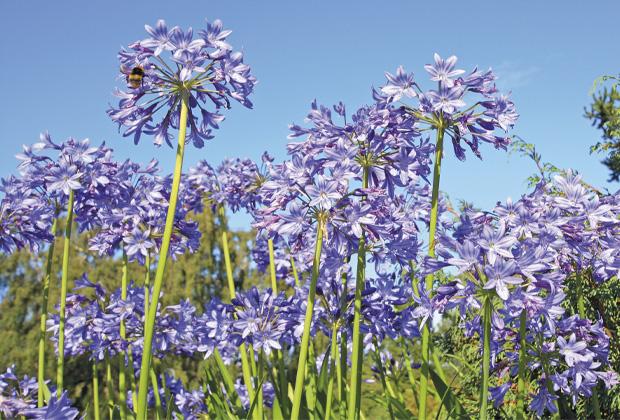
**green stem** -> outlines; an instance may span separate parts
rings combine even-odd
[[[415,376],[410,361],[410,354],[408,345],[401,336],[401,345],[403,349],[403,354],[408,356],[404,358],[409,381],[413,395],[414,399],[415,405],[419,407],[419,404],[417,392],[418,388],[416,382]]]
[[[137,420],[145,420],[147,416],[147,402],[149,375],[151,360],[154,328],[160,294],[162,287],[174,222],[182,171],[188,113],[188,92],[184,91],[182,95],[179,126],[179,133],[175,165],[172,185],[163,236],[153,288],[152,301],[149,305],[149,311],[145,320],[143,356],[141,363],[137,416]]]
[[[354,420],[359,418],[361,399],[361,384],[363,360],[363,349],[362,336],[360,331],[361,321],[361,313],[362,293],[365,283],[366,253],[366,235],[363,231],[358,243],[358,255],[356,275],[356,282],[354,308],[353,335],[352,340],[353,347],[352,352],[351,381],[348,420]],[[363,171],[362,188],[368,188],[369,169],[365,166]]]
[[[348,353],[347,342],[348,340],[347,333],[343,327],[340,336],[340,360],[338,366],[337,374],[339,377],[339,388],[338,395],[340,407],[339,414],[341,419],[346,418],[347,406],[346,391],[348,387],[347,380],[347,363]]]
[[[151,385],[153,389],[154,393],[156,411],[156,415],[158,420],[163,420],[165,417],[162,404],[156,375],[155,371],[151,366],[150,375]]]
[[[383,394],[385,398],[389,413],[390,419],[394,419],[394,415],[391,401],[393,396],[391,391],[388,387],[387,381],[386,379],[384,370],[379,351],[377,340],[374,340],[375,346],[375,358],[379,372],[383,390]]]
[[[144,291],[144,315],[148,314],[149,310],[150,290],[150,267],[151,263],[150,258],[150,252],[148,252],[146,258],[145,262],[145,266]]]
[[[63,391],[64,367],[64,338],[66,315],[66,304],[70,247],[70,241],[72,229],[73,218],[74,192],[70,190],[67,207],[67,218],[66,222],[63,247],[62,270],[61,286],[60,305],[60,311],[58,349],[57,382],[57,395],[59,399]]]
[[[112,377],[111,368],[111,364],[108,355],[105,359],[106,371],[106,378],[107,398],[107,402],[109,414],[109,419],[113,419],[114,407],[114,394]]]
[[[93,394],[93,402],[94,420],[100,420],[99,394],[99,387],[98,368],[96,360],[93,360],[92,365],[92,372]]]
[[[126,381],[126,374],[125,351],[118,354],[119,370],[119,395],[120,415],[121,419],[127,419],[127,407],[126,400],[127,396]],[[121,280],[121,299],[126,301],[127,297],[128,264],[128,260],[125,251],[123,251],[122,259]],[[126,328],[123,318],[120,321],[120,335],[121,341],[125,341],[126,337]]]
[[[274,294],[276,294],[277,290],[276,272],[275,265],[274,249],[273,240],[270,238],[268,241],[269,256],[270,264],[269,262],[270,271],[271,287]]]
[[[520,315],[519,338],[519,356],[518,373],[517,396],[517,420],[524,420],[526,417],[525,410],[527,371],[526,372],[527,362],[526,364],[527,350],[526,346],[527,344],[527,333],[526,329],[527,317],[526,309],[523,309]]]
[[[490,374],[490,356],[491,326],[492,308],[491,297],[487,296],[485,299],[483,309],[483,353],[482,368],[483,372],[481,393],[480,400],[480,420],[486,420],[488,415],[487,411],[488,403],[488,393]]]
[[[263,387],[262,385],[263,381],[264,359],[263,354],[263,350],[261,349],[258,355],[257,382],[256,380],[257,396],[257,411],[259,420],[264,420],[264,406]]]
[[[332,328],[331,351],[330,360],[329,381],[328,383],[325,410],[325,420],[329,420],[331,413],[332,409],[333,393],[334,381],[336,374],[336,368],[338,356],[338,344],[337,340],[338,332],[338,324],[339,323],[335,322]]]
[[[347,408],[346,393],[347,385],[346,381],[347,377],[347,365],[348,351],[347,344],[348,340],[346,328],[342,328],[340,334],[340,359],[337,367],[338,387],[338,398],[340,407],[339,414],[341,419],[346,418]],[[347,305],[348,283],[346,270],[342,275],[341,282],[342,286],[342,290],[340,306],[340,313],[344,320]],[[344,262],[348,264],[349,258]]]
[[[52,241],[48,249],[45,276],[42,283],[43,289],[41,305],[40,325],[38,349],[38,396],[37,405],[39,408],[44,406],[44,393],[43,391],[45,386],[45,354],[46,332],[46,324],[48,308],[49,291],[49,287],[51,279],[51,275],[56,235],[58,223],[55,216],[51,229]]]
[[[576,275],[577,291],[577,303],[579,315],[582,319],[586,319],[585,301],[583,283],[584,279],[580,272]],[[597,387],[595,386],[592,391],[591,404],[595,419],[596,420],[601,420],[600,406],[598,398]]]
[[[280,392],[279,398],[280,406],[284,416],[288,416],[288,404],[289,400],[287,394],[288,382],[287,384],[286,372],[282,353],[280,350],[276,350],[274,354],[278,367],[279,388]],[[273,240],[268,238],[268,243],[270,266],[270,274],[272,291],[274,295],[277,293],[277,284],[275,264],[274,247]]]
[[[431,210],[429,228],[429,249],[428,254],[431,258],[435,256],[436,227],[437,227],[440,177],[441,173],[441,166],[443,154],[443,144],[445,129],[442,125],[437,128],[437,137],[436,141],[431,204]],[[421,354],[422,370],[420,380],[419,405],[419,420],[426,420],[426,411],[428,390],[429,374],[429,348],[430,338],[429,323],[426,323],[422,332],[422,345]],[[433,283],[433,275],[429,274],[425,279],[426,292],[430,294]]]
[[[229,249],[228,240],[228,235],[226,227],[224,224],[225,218],[225,211],[223,206],[219,206],[218,211],[222,225],[222,233],[221,237],[222,247],[222,251],[224,256],[228,287],[231,299],[235,298],[236,294]],[[245,343],[240,344],[240,353],[242,365],[242,373],[250,401],[254,400],[254,387],[252,383],[252,375],[249,361],[248,360],[248,354]]]
[[[294,260],[292,256],[290,256],[290,261],[293,275],[295,282],[295,286],[299,287],[300,285],[300,283],[297,270],[296,271],[296,266]]]
[[[307,306],[305,315],[304,326],[297,369],[292,410],[291,415],[291,419],[295,420],[299,419],[305,375],[307,357],[308,355],[308,347],[314,306],[315,302],[316,286],[319,274],[319,270],[323,238],[324,222],[323,216],[320,216],[318,220],[312,274],[309,290]]]

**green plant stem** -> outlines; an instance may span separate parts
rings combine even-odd
[[[361,321],[361,311],[362,293],[365,283],[366,255],[366,235],[363,231],[358,243],[358,255],[356,273],[356,282],[354,306],[353,334],[352,339],[353,348],[352,353],[351,379],[350,396],[348,410],[348,420],[354,420],[359,418],[361,399],[361,383],[363,360],[363,349],[362,336],[360,331]],[[368,188],[369,169],[366,165],[363,170],[362,184],[362,188]]]
[[[441,166],[443,154],[443,144],[445,129],[442,125],[437,128],[437,137],[436,141],[432,191],[431,202],[431,210],[429,228],[429,246],[428,255],[435,258],[435,241],[438,213],[439,190],[441,170]],[[421,369],[419,396],[419,420],[426,420],[426,411],[428,391],[429,373],[429,349],[430,337],[429,322],[427,322],[422,330]],[[433,274],[428,274],[425,279],[426,292],[430,294],[433,282]]]
[[[577,303],[579,316],[583,319],[586,319],[585,301],[583,283],[584,279],[580,271],[576,276],[577,290]],[[592,396],[590,401],[594,416],[596,420],[601,420],[600,406],[598,398],[597,387],[595,386],[592,391]]]
[[[258,417],[260,420],[264,420],[265,416],[264,415],[264,406],[263,387],[262,385],[264,380],[263,376],[264,372],[264,359],[263,350],[261,349],[258,355],[257,380],[257,399],[258,397],[257,406]]]
[[[222,251],[224,256],[228,287],[231,299],[235,299],[236,295],[235,286],[233,277],[228,240],[228,235],[226,227],[223,225],[221,239],[222,245]],[[250,364],[248,360],[248,354],[245,343],[243,343],[239,346],[242,365],[242,373],[250,401],[254,400],[254,387],[252,381],[252,373],[250,368]],[[225,219],[225,211],[223,206],[219,206],[218,211],[222,225]]]
[[[279,350],[275,350],[274,354],[278,367],[278,371],[279,389],[280,393],[279,397],[280,407],[284,416],[288,416],[289,409],[288,404],[289,400],[287,396],[287,383],[286,372],[282,352]],[[268,239],[270,275],[271,281],[272,292],[275,296],[277,292],[277,285],[273,239]]]
[[[126,381],[126,374],[125,351],[118,354],[119,370],[119,395],[120,415],[121,419],[127,419],[127,404],[126,400],[127,396]],[[121,273],[121,299],[126,301],[127,297],[128,264],[128,260],[125,251],[123,251]],[[126,339],[126,328],[124,320],[120,319],[120,336],[122,342]]]
[[[114,394],[112,376],[111,369],[111,365],[108,355],[105,359],[106,371],[106,380],[107,398],[107,402],[109,414],[109,419],[113,419],[114,405]]]
[[[300,283],[298,274],[294,260],[292,256],[290,256],[290,260],[292,271],[293,276],[295,281],[295,284],[298,288],[300,285]]]
[[[277,292],[277,284],[275,264],[274,249],[273,239],[269,238],[268,240],[269,260],[271,287],[274,294],[278,293]]]
[[[53,263],[53,258],[56,234],[58,223],[55,216],[50,232],[53,239],[48,249],[45,275],[42,284],[42,293],[38,351],[38,396],[37,405],[39,408],[44,406],[44,399],[45,375],[45,354],[46,332],[46,325],[48,308],[49,288]]]
[[[525,409],[526,392],[527,370],[526,372],[527,364],[526,360],[527,354],[527,347],[526,349],[527,342],[526,338],[527,333],[526,329],[527,317],[527,313],[525,309],[523,309],[520,315],[519,338],[519,356],[518,373],[517,396],[517,420],[523,420],[526,418]]]
[[[347,388],[347,366],[348,350],[347,346],[348,340],[346,328],[342,328],[340,332],[340,359],[337,365],[338,389],[339,413],[341,419],[346,418],[347,408],[346,390]],[[348,281],[346,271],[342,275],[341,282],[342,286],[342,290],[340,306],[340,313],[345,315],[347,303]],[[344,262],[348,264],[349,260],[348,257]]]
[[[74,190],[70,190],[67,207],[67,217],[65,229],[63,248],[62,268],[61,289],[60,302],[59,325],[58,352],[57,377],[57,395],[60,399],[63,391],[64,369],[64,346],[66,314],[66,304],[70,247],[70,242],[73,220]]]
[[[144,290],[144,313],[145,315],[149,312],[150,289],[150,267],[151,263],[150,252],[148,252],[145,258],[145,267]]]
[[[333,391],[335,377],[337,377],[336,372],[335,373],[337,363],[338,355],[338,343],[337,339],[338,333],[338,323],[334,323],[332,330],[331,344],[330,348],[331,352],[330,359],[329,364],[330,362],[329,378],[327,390],[325,409],[325,420],[329,420],[332,411]]]
[[[311,326],[315,301],[316,285],[318,278],[322,247],[324,224],[323,216],[320,216],[318,220],[312,272],[304,323],[304,329],[300,349],[299,359],[297,368],[291,419],[295,420],[299,419],[304,383],[310,333]]]
[[[100,420],[99,394],[99,387],[98,368],[96,360],[93,360],[92,365],[92,373],[93,395],[93,404],[94,420]]]
[[[145,420],[147,416],[147,402],[149,375],[151,360],[154,328],[160,294],[162,287],[165,270],[173,228],[183,164],[188,111],[188,92],[184,90],[182,94],[179,127],[179,134],[172,185],[161,247],[154,281],[151,301],[148,314],[146,314],[144,333],[144,344],[141,365],[138,401],[137,420]]]
[[[486,296],[483,307],[483,316],[482,320],[483,324],[483,349],[482,372],[483,370],[482,384],[480,400],[480,420],[487,420],[488,394],[490,374],[490,352],[491,330],[492,305],[490,296]]]
[[[410,353],[409,348],[407,344],[401,336],[401,345],[403,349],[403,354],[407,356],[404,363],[407,371],[409,383],[410,383],[414,399],[415,405],[419,408],[418,393],[416,392],[418,388],[413,370],[410,361]]]
[[[165,418],[158,385],[157,381],[157,377],[155,371],[153,367],[151,367],[150,373],[151,387],[153,388],[155,401],[156,413],[158,420],[162,420]]]
[[[389,389],[379,351],[377,340],[375,338],[374,342],[375,346],[375,358],[378,369],[381,382],[382,383],[383,393],[388,410],[390,419],[394,419],[394,414],[392,406],[392,402],[393,392]]]

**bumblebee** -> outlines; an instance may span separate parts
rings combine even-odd
[[[136,89],[141,87],[145,73],[143,68],[139,66],[136,66],[127,74],[126,78],[128,85],[132,88]]]

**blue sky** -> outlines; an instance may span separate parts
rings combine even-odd
[[[596,76],[620,73],[617,21],[620,5],[617,1],[543,1],[503,2],[481,1],[458,2],[294,1],[167,1],[27,1],[7,0],[0,2],[0,13],[4,29],[0,44],[0,89],[2,93],[0,177],[15,173],[15,157],[22,145],[36,142],[39,132],[48,130],[55,139],[88,137],[96,143],[104,140],[115,149],[118,159],[130,158],[145,162],[156,156],[165,170],[172,170],[174,153],[168,148],[155,148],[147,137],[137,146],[119,135],[116,127],[105,115],[118,71],[117,52],[120,46],[145,37],[144,23],[153,24],[161,17],[171,25],[204,27],[204,18],[223,20],[225,27],[233,30],[230,40],[236,49],[241,49],[259,81],[254,98],[255,110],[233,107],[216,138],[203,149],[189,148],[185,168],[204,158],[215,164],[225,157],[243,156],[258,159],[264,149],[283,160],[289,123],[302,122],[313,99],[329,105],[342,100],[350,110],[370,101],[370,87],[383,84],[385,71],[394,71],[401,63],[421,80],[427,80],[423,65],[432,61],[432,52],[459,56],[459,67],[467,70],[476,65],[495,68],[501,89],[510,90],[521,117],[513,133],[535,144],[545,159],[561,167],[575,167],[590,183],[616,191],[617,185],[607,183],[607,170],[599,162],[602,156],[590,156],[587,149],[600,135],[583,116],[583,109],[590,101],[589,91]],[[449,150],[443,169],[442,189],[454,200],[465,199],[486,208],[509,196],[517,197],[526,191],[525,177],[535,169],[529,160],[484,147],[482,163],[471,156],[465,163],[457,161]]]

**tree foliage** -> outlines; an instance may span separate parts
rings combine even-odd
[[[611,80],[615,81],[611,86],[607,86],[592,95],[592,102],[589,110],[585,108],[585,117],[592,121],[592,125],[602,131],[602,140],[590,147],[590,152],[606,153],[607,155],[602,162],[610,170],[610,181],[620,181],[620,93],[618,90],[618,77],[612,76],[604,76],[595,82],[595,88],[601,83]]]

